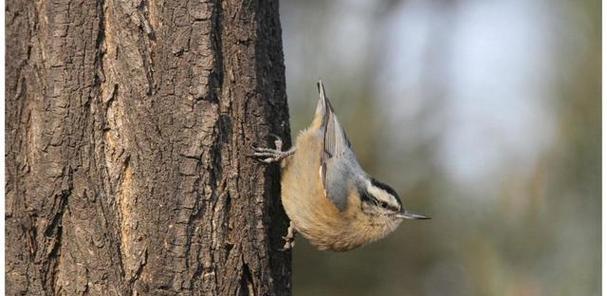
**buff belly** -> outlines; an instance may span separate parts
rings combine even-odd
[[[367,243],[381,238],[394,230],[400,222],[376,217],[368,217],[360,211],[360,198],[356,197],[349,198],[348,210],[340,212],[337,208],[325,194],[322,184],[320,173],[320,159],[322,144],[320,133],[308,130],[301,133],[298,137],[296,142],[297,152],[291,157],[284,160],[281,179],[281,199],[286,212],[293,223],[296,230],[318,248],[322,250],[345,251],[359,247]]]

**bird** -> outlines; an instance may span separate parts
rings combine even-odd
[[[396,229],[403,220],[421,220],[429,217],[408,211],[404,206],[397,192],[390,186],[374,178],[365,172],[359,163],[344,129],[338,120],[321,80],[317,84],[319,98],[312,123],[297,136],[295,145],[286,151],[282,151],[283,142],[280,137],[273,135],[275,148],[266,148],[253,146],[253,157],[267,164],[280,163],[281,202],[290,221],[287,233],[283,238],[285,242],[282,250],[290,250],[294,245],[294,234],[299,233],[318,249],[340,252],[352,250],[385,237]]]

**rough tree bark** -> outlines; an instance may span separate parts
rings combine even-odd
[[[110,0],[86,1],[64,0],[8,0],[6,6],[7,51],[6,60],[6,267],[7,295],[290,295],[290,253],[278,251],[282,245],[281,238],[288,224],[279,200],[278,169],[261,165],[246,156],[252,144],[269,144],[269,131],[288,138],[288,122],[278,1]]]

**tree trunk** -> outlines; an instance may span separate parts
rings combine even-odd
[[[247,157],[252,144],[269,144],[269,131],[287,138],[289,133],[278,1],[111,0],[85,1],[59,0],[9,0],[6,6],[7,51],[6,60],[6,269],[7,295],[290,295],[291,253],[279,251],[288,223],[279,200],[278,168],[261,165]]]

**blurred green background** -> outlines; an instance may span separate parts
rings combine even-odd
[[[411,210],[432,216],[431,221],[405,221],[396,232],[383,240],[347,253],[319,252],[300,237],[294,252],[294,295],[600,295],[601,284],[601,1],[482,0],[352,1],[308,1],[286,0],[280,2],[287,73],[287,87],[294,136],[310,122],[317,97],[315,80],[322,78],[363,166],[373,175],[395,187]]]

